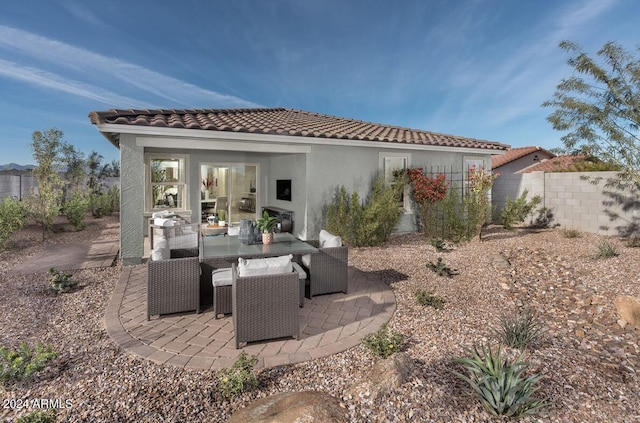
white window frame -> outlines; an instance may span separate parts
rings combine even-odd
[[[483,167],[487,172],[488,170],[486,160],[484,156],[463,156],[463,170],[462,174],[463,176],[463,180],[464,194],[466,195],[468,189],[469,181],[469,171],[470,167],[474,166],[478,167],[479,166]]]
[[[149,153],[145,155],[145,212],[150,213],[161,210],[183,211],[188,212],[190,209],[188,176],[189,170],[189,156],[184,154],[162,153]],[[183,197],[182,202],[182,207],[156,207],[153,203],[153,185],[165,185],[169,186],[178,185],[182,186]],[[160,183],[152,183],[151,178],[151,164],[152,160],[179,160],[179,165],[178,180]]]
[[[411,165],[411,153],[389,152],[379,152],[379,172],[384,176],[386,185],[390,185],[394,183],[393,177],[389,178],[391,172],[398,168],[388,169],[386,167],[386,159],[404,159],[404,169],[405,171],[409,169]],[[403,213],[412,213],[413,211],[410,199],[410,193],[408,183],[404,187],[402,203],[400,206],[402,209]]]

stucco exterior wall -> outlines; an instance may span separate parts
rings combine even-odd
[[[144,152],[142,147],[136,145],[135,136],[123,134],[120,139],[121,188],[120,195],[120,253],[122,262],[126,265],[139,264],[144,253],[143,240],[145,223],[143,215],[144,211],[144,189],[145,185],[144,164]]]
[[[268,174],[264,174],[267,180],[264,198],[266,199],[263,205],[273,206],[292,211],[293,213],[293,234],[302,239],[307,239],[306,214],[307,189],[306,176],[307,161],[306,154],[275,154],[269,156],[270,165]],[[292,183],[291,191],[292,195],[291,201],[279,200],[276,197],[276,181],[279,179],[290,179]]]
[[[238,163],[257,164],[259,169],[256,210],[260,211],[263,206],[274,206],[294,211],[294,234],[303,239],[316,239],[324,224],[324,211],[338,188],[343,185],[350,192],[357,192],[363,201],[368,194],[372,180],[379,174],[381,155],[401,154],[409,156],[409,165],[426,168],[437,167],[461,173],[466,158],[482,158],[488,166],[491,155],[450,152],[326,145],[311,145],[308,153],[295,152],[291,153],[263,151],[263,152],[215,150],[216,142],[211,140],[211,149],[143,147],[136,144],[136,135],[121,134],[121,255],[124,264],[135,264],[141,261],[150,210],[145,210],[145,154],[153,153],[182,155],[186,156],[188,193],[186,210],[178,213],[188,221],[197,221],[200,213],[200,187],[201,183],[200,166],[204,164],[231,164]],[[292,202],[276,199],[276,183],[277,179],[292,179]],[[396,232],[410,232],[417,230],[415,213],[410,210],[402,216]]]

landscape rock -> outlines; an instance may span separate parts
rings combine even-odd
[[[274,395],[256,401],[248,406],[233,413],[227,423],[336,423],[347,423],[346,412],[339,400],[327,394],[316,391],[303,391],[301,392],[287,392]]]
[[[636,328],[640,328],[640,299],[635,297],[627,296],[618,296],[615,300],[616,307],[619,317]]]
[[[374,400],[378,400],[385,394],[405,383],[412,371],[414,366],[413,362],[408,353],[403,352],[395,354],[388,358],[379,360],[364,377],[349,390],[349,394],[357,398],[368,398]]]

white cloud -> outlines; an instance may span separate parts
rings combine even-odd
[[[118,59],[105,56],[55,40],[49,39],[35,34],[11,27],[0,25],[0,48],[16,51],[29,56],[35,60],[48,62],[53,66],[67,68],[99,80],[101,76],[106,79],[115,78],[121,81],[125,86],[130,85],[178,105],[183,105],[187,107],[209,107],[213,105],[225,107],[256,107],[255,103],[233,96],[226,95],[200,87],[137,65]],[[76,82],[71,86],[83,86],[82,82]],[[61,87],[58,81],[50,85]],[[35,69],[27,68],[33,76]],[[58,77],[49,79],[55,81],[64,78]],[[18,73],[5,73],[7,77]],[[68,92],[83,92],[73,89]],[[35,82],[40,78],[34,78],[30,79]],[[144,101],[137,101],[134,103],[144,103]]]
[[[47,88],[52,89],[87,98],[115,107],[140,108],[152,108],[155,106],[131,98],[119,95],[91,85],[68,79],[52,73],[39,69],[16,64],[12,62],[0,59],[0,75],[13,79]]]

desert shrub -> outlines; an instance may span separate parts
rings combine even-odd
[[[219,373],[219,388],[222,394],[226,399],[240,394],[251,388],[257,386],[258,381],[253,369],[257,362],[257,357],[253,356],[249,358],[245,352],[243,351],[234,363],[231,368],[222,369]]]
[[[433,291],[419,290],[421,291],[416,292],[417,301],[419,305],[432,307],[435,309],[443,309],[445,300],[442,297],[435,295]]]
[[[581,232],[579,230],[572,228],[566,228],[561,230],[562,235],[566,238],[577,238],[581,236]]]
[[[500,326],[495,331],[500,335],[503,344],[513,348],[524,349],[536,341],[546,330],[545,326],[531,309],[527,308],[521,312],[517,311],[511,314],[505,314],[500,317]]]
[[[112,209],[112,200],[111,196],[108,191],[104,193],[92,193],[90,196],[90,207],[92,214],[93,218],[100,218],[105,216],[111,213]]]
[[[403,187],[403,183],[397,183],[392,186],[387,186],[382,177],[378,177],[373,183],[370,193],[364,204],[360,200],[359,195],[355,192],[349,195],[343,186],[338,190],[331,204],[327,207],[326,220],[326,230],[334,234],[340,235],[345,242],[354,246],[372,246],[379,245],[386,241],[397,224],[400,216],[400,210],[398,200],[398,194]]]
[[[78,230],[83,230],[86,226],[85,220],[89,209],[89,197],[85,194],[81,192],[76,192],[71,198],[67,199],[64,205],[63,213],[69,222]]]
[[[458,358],[454,360],[461,364],[466,371],[466,375],[453,370],[456,376],[469,384],[475,397],[480,401],[484,408],[494,416],[505,416],[513,418],[517,418],[534,415],[546,406],[546,401],[534,398],[534,394],[538,389],[537,383],[544,377],[536,374],[523,378],[523,373],[530,366],[519,358],[512,362],[508,359],[502,357],[501,346],[494,354],[490,348],[482,346],[480,352],[476,346],[471,352],[473,358]]]
[[[12,234],[22,228],[26,222],[26,211],[24,205],[16,199],[9,197],[5,197],[0,203],[0,247],[4,248],[9,245]]]
[[[118,187],[117,186],[113,186],[105,193],[109,195],[111,203],[110,212],[115,212],[120,210],[120,191]]]
[[[55,423],[57,420],[57,410],[55,408],[44,411],[41,410],[32,412],[17,419],[15,423]]]
[[[383,324],[381,328],[374,334],[367,335],[363,340],[363,345],[371,351],[375,355],[384,359],[386,359],[394,353],[400,351],[405,337],[401,334],[396,332],[390,333],[388,329],[387,324]]]
[[[596,257],[603,259],[615,257],[619,255],[616,245],[605,240],[598,243],[597,248]]]
[[[525,189],[521,195],[514,200],[507,196],[506,198],[506,202],[503,208],[500,216],[500,220],[505,229],[513,229],[514,224],[522,223],[534,210],[537,205],[540,204],[541,200],[540,196],[536,195],[531,200],[527,200],[528,190]]]
[[[444,239],[433,238],[430,240],[430,244],[435,248],[437,252],[444,252],[448,251],[448,246]]]
[[[50,276],[50,286],[52,291],[57,294],[64,293],[69,291],[73,289],[77,285],[77,281],[71,280],[72,274],[68,273],[62,273],[58,272],[55,268],[50,268],[49,270]]]
[[[471,235],[469,232],[469,226],[465,218],[465,206],[461,198],[461,190],[455,183],[446,193],[443,199],[428,206],[422,208],[421,214],[424,226],[424,231],[427,236],[439,238],[450,241],[456,244],[465,239],[471,239],[475,234]]]
[[[443,261],[442,257],[438,257],[436,264],[430,261],[427,265],[427,269],[428,268],[434,272],[439,276],[451,277],[459,273],[458,272],[448,267]]]
[[[46,363],[53,359],[57,356],[51,347],[37,343],[34,348],[30,348],[25,344],[21,344],[17,350],[11,350],[5,347],[0,347],[0,379],[5,386],[9,386],[13,384],[29,380],[34,374],[44,369]]]

